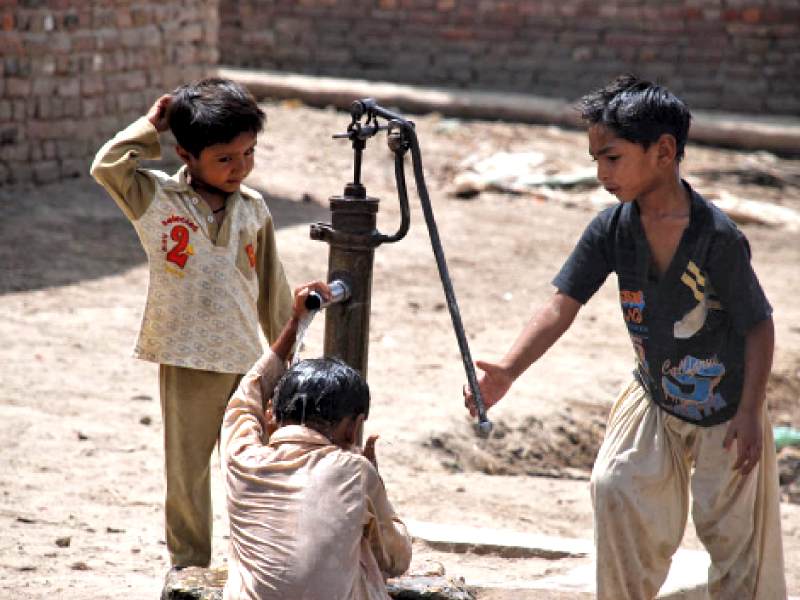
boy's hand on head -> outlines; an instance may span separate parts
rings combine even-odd
[[[735,439],[736,442],[737,458],[733,466],[733,470],[738,471],[744,476],[748,475],[755,467],[761,458],[763,450],[763,411],[761,407],[754,409],[740,405],[735,416],[729,423],[723,446],[726,451],[730,451]]]
[[[496,364],[480,361],[476,361],[476,365],[482,372],[478,378],[478,385],[487,411],[504,397],[512,385],[513,380],[502,367]],[[477,412],[472,391],[466,383],[463,389],[463,393],[465,400],[465,407],[469,410],[471,417],[477,417]]]
[[[164,94],[158,99],[149,110],[146,117],[153,125],[159,133],[163,132],[169,129],[169,123],[167,117],[167,112],[172,100],[172,95],[168,94]]]

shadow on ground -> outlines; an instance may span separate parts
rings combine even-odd
[[[0,189],[0,266],[0,294],[4,294],[63,286],[116,274],[145,263],[146,257],[133,227],[101,186],[88,177],[60,183],[24,189]],[[259,189],[265,197],[278,229],[306,223],[331,220],[328,209],[314,202],[303,202],[271,195]]]

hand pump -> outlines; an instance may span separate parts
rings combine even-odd
[[[370,302],[374,248],[383,243],[394,243],[405,237],[410,225],[410,214],[404,170],[404,156],[410,149],[414,176],[437,266],[470,388],[473,395],[478,415],[477,434],[483,437],[488,436],[492,426],[487,416],[438,232],[425,182],[419,145],[413,123],[399,115],[383,108],[373,99],[364,99],[352,103],[350,111],[352,119],[346,133],[333,136],[351,140],[354,151],[354,179],[345,186],[344,195],[330,198],[332,217],[331,224],[318,223],[311,226],[311,238],[327,242],[330,246],[328,280],[337,281],[349,292],[343,301],[330,305],[326,312],[324,352],[326,356],[337,356],[366,376]],[[381,131],[387,131],[389,147],[395,155],[395,175],[401,211],[401,223],[395,235],[385,235],[376,230],[378,199],[368,197],[361,181],[361,164],[366,141]],[[387,120],[387,125],[378,124],[378,117]]]

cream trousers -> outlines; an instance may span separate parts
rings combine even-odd
[[[166,540],[172,566],[208,566],[211,560],[213,519],[210,478],[210,458],[218,440],[225,410],[229,399],[236,390],[243,375],[196,370],[166,365],[159,365],[162,415],[164,426],[165,479],[166,485],[165,512]]]
[[[691,496],[691,511],[697,534],[712,558],[708,578],[709,597],[715,600],[786,600],[786,591],[781,534],[779,489],[774,442],[768,415],[764,420],[764,454],[756,468],[745,478],[731,468],[736,459],[735,441],[730,453],[722,449],[728,423],[704,428],[682,421],[658,408],[635,380],[619,396],[609,416],[606,436],[598,455],[591,478],[597,554],[597,600],[649,600],[655,598],[668,573],[672,556],[679,547],[686,525]]]

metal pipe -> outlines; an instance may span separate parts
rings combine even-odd
[[[349,299],[351,294],[349,286],[341,280],[337,280],[329,282],[329,285],[332,296],[330,300],[326,300],[317,292],[310,292],[309,296],[306,298],[305,305],[309,311],[313,311],[327,308],[332,305],[343,302]]]

